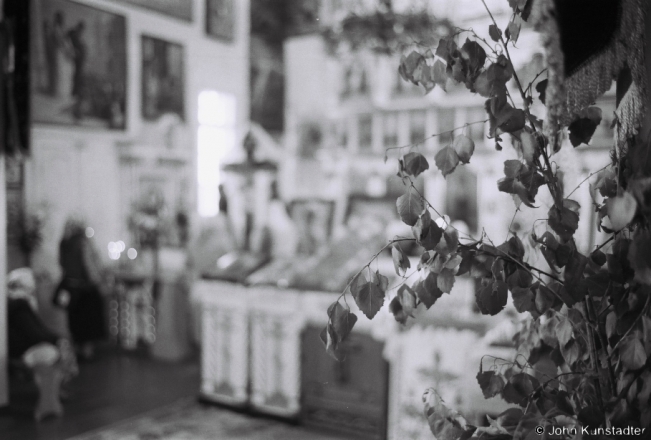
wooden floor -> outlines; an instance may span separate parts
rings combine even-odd
[[[65,414],[61,419],[49,418],[37,424],[33,419],[33,411],[37,397],[36,387],[31,382],[12,378],[10,385],[10,406],[0,410],[0,439],[5,440],[60,440],[122,420],[171,403],[183,397],[196,396],[199,389],[199,365],[197,357],[181,363],[168,363],[152,360],[143,354],[124,354],[106,348],[95,361],[80,364],[80,374],[69,386],[71,396],[64,404]]]

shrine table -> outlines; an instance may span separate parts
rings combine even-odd
[[[200,395],[204,400],[248,408],[259,412],[298,419],[307,424],[327,427],[371,439],[408,439],[432,438],[422,411],[422,395],[427,387],[436,385],[445,401],[476,420],[485,414],[496,415],[508,406],[497,399],[484,401],[475,379],[481,355],[490,352],[508,358],[511,348],[498,353],[482,341],[483,333],[490,327],[485,318],[472,312],[473,285],[471,280],[457,280],[455,295],[443,295],[436,313],[429,313],[410,327],[399,326],[388,310],[388,301],[372,321],[367,319],[351,300],[347,303],[359,319],[344,347],[347,359],[338,363],[327,356],[318,335],[326,323],[328,307],[340,294],[259,286],[248,286],[215,280],[202,280],[195,282],[193,296],[199,299],[202,316],[202,379]]]

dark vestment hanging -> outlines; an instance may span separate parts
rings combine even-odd
[[[86,266],[89,259],[83,254],[89,250],[86,242],[86,238],[83,232],[61,240],[59,256],[63,274],[63,278],[57,292],[64,290],[70,292],[70,301],[68,305],[68,324],[73,340],[77,343],[81,343],[105,339],[107,335],[104,312],[104,303],[98,286],[92,279]]]
[[[55,345],[60,337],[46,327],[41,319],[34,311],[26,299],[20,298],[8,298],[7,303],[8,331],[8,349],[10,358],[19,358],[30,348],[40,343],[46,342]]]

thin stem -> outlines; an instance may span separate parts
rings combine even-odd
[[[593,380],[598,401],[599,401],[602,411],[604,402],[601,390],[601,386],[599,380],[599,370],[598,357],[594,335],[594,329],[592,325],[586,327],[588,339],[589,351],[592,366],[595,376]],[[592,321],[588,302],[590,298],[588,294],[584,299],[585,315],[589,322]]]
[[[499,27],[496,22],[496,21],[493,16],[491,12],[486,4],[484,0],[481,0],[485,8],[491,19],[495,25],[495,26],[499,28]],[[502,37],[500,37],[502,40],[503,41]]]
[[[409,178],[410,186],[410,188],[414,190],[425,203],[440,217],[443,218],[443,215],[436,210],[436,209],[422,194],[415,186],[411,178]],[[459,230],[455,227],[449,223],[447,223],[448,226],[457,231],[460,235],[464,235],[466,239],[475,240],[475,238]]]
[[[404,238],[402,239],[397,239],[389,241],[386,245],[371,258],[369,262],[358,271],[349,281],[343,290],[343,291],[339,296],[336,301],[337,302],[343,298],[345,298],[346,293],[349,289],[352,283],[367,267],[370,271],[370,266],[377,257],[388,248],[395,243],[399,242],[410,241],[416,241],[412,238]]]
[[[482,356],[480,360],[480,367],[483,363],[483,361],[485,357],[493,358],[495,362],[496,361],[499,360],[504,362],[504,364],[513,365],[520,365],[515,362],[507,360],[503,358],[488,354],[486,354]]]
[[[441,132],[425,137],[421,141],[403,146],[395,147],[390,147],[385,149],[385,156],[390,150],[394,150],[396,149],[401,150],[407,148],[412,148],[418,146],[422,144],[427,140],[443,135],[443,134],[454,133],[456,130],[463,129],[468,126],[476,124],[485,123],[489,121],[489,119],[467,123],[462,126],[453,128],[453,129]]]
[[[576,186],[565,198],[569,198],[574,192],[578,190],[580,186],[593,176],[598,173],[604,170],[609,166],[612,165],[609,163],[603,167],[591,173]]]
[[[608,314],[613,306],[612,304],[608,304],[606,308],[601,311],[597,317],[597,320],[600,320],[603,316]],[[609,287],[607,288],[606,293],[604,296],[607,297],[609,294],[610,284],[612,283],[609,283]]]
[[[621,343],[621,342],[625,340],[627,336],[631,333],[633,329],[644,315],[648,312],[649,305],[651,302],[651,295],[648,294],[646,302],[641,312],[626,332],[616,344],[612,349],[612,350],[606,359],[610,360],[614,354]]]
[[[413,271],[412,273],[407,276],[403,276],[397,284],[386,289],[389,291],[397,289],[407,282],[414,274],[418,273],[418,271]]]
[[[516,105],[514,99],[512,97],[511,93],[510,93],[507,88],[506,93],[506,95],[509,99],[511,103],[511,104],[515,109],[516,107]]]
[[[539,72],[529,84],[525,90],[525,92],[526,92],[531,89],[533,85],[540,75],[547,71],[547,68],[545,68]]]
[[[507,235],[505,240],[508,240],[509,236],[512,232],[512,226],[517,215],[519,211],[519,208],[516,207],[514,214],[510,223],[508,229]]]
[[[579,324],[575,324],[569,317],[569,316],[558,311],[552,308],[548,310],[554,315],[568,320],[574,331],[576,336],[575,338],[579,337],[585,342],[586,346],[590,345],[587,339]],[[558,295],[557,298],[561,298]]]
[[[648,358],[645,364],[642,368],[638,369],[634,374],[634,376],[630,382],[625,386],[617,396],[617,399],[624,399],[627,395],[630,388],[644,372],[648,370],[651,363],[651,358]]]
[[[520,266],[531,275],[537,279],[545,285],[547,285],[545,281],[536,274],[532,273],[532,269],[539,271],[535,268],[533,268],[527,264],[516,259],[507,253],[498,248],[492,241],[488,236],[487,238],[488,240],[495,249],[503,254],[502,258],[504,259],[505,257],[516,264]],[[550,289],[558,298],[562,300],[553,290],[554,289]],[[499,257],[498,255],[491,254],[492,256]]]
[[[603,325],[600,322],[595,309],[594,304],[592,300],[589,296],[586,296],[586,303],[588,315],[588,318],[593,321],[593,325],[596,327],[596,333],[598,337],[603,350],[607,355],[608,353],[607,344],[604,337]],[[607,364],[608,376],[610,388],[611,396],[616,395],[616,380],[614,370],[610,360],[605,361]]]
[[[534,270],[543,275],[545,275],[558,282],[563,285],[564,285],[564,281],[560,279],[555,276],[535,267],[530,265],[527,263],[523,262],[524,265],[531,270]]]
[[[596,252],[601,249],[607,244],[614,239],[617,234],[617,232],[614,233],[614,234],[603,243],[593,250],[592,253]]]
[[[499,56],[500,55],[495,48],[495,47],[490,44],[487,40],[482,37],[479,36],[472,28],[466,29],[461,28],[457,28],[458,31],[463,32],[471,33],[475,39],[476,39],[482,42],[488,47],[489,47],[491,51],[495,56]]]
[[[554,200],[559,209],[562,207],[562,197],[559,197],[559,193],[558,189],[554,184],[554,177],[548,155],[544,148],[540,148],[547,170],[547,185]],[[524,111],[532,129],[535,133],[537,130],[533,118],[529,110],[529,106],[519,78],[514,69],[513,75],[524,104]],[[512,60],[508,48],[508,41],[505,41],[501,35],[500,40],[503,46],[508,59],[511,66],[513,66]],[[497,24],[485,1],[486,0],[481,0],[493,23],[497,26]],[[540,165],[541,170],[545,171]]]
[[[540,385],[539,389],[543,389],[551,382],[555,380],[559,381],[558,380],[559,378],[565,376],[570,375],[585,374],[582,372],[566,372],[558,375],[548,380],[542,384]]]

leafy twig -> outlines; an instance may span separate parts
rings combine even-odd
[[[601,387],[599,381],[599,363],[594,334],[594,328],[591,326],[586,326],[588,339],[589,353],[595,377],[594,381],[595,389],[600,408],[603,410],[604,400],[601,391]],[[588,322],[592,321],[591,316],[590,309],[587,302],[591,300],[587,294],[584,300],[585,314]]]
[[[592,299],[588,296],[586,296],[586,303],[588,315],[588,319],[592,320],[596,328],[596,333],[599,339],[601,345],[605,353],[608,354],[607,348],[608,346],[603,334],[602,330],[602,326],[596,313]],[[616,380],[614,371],[610,360],[606,360],[611,394],[612,396],[616,395]]]
[[[352,277],[344,288],[342,293],[339,296],[336,301],[337,303],[343,297],[345,297],[346,293],[349,289],[352,283],[367,267],[370,271],[370,265],[376,260],[378,256],[388,248],[395,243],[407,241],[416,241],[412,238],[404,238],[402,239],[392,240],[387,243],[382,249],[375,254],[373,256],[367,264],[365,265]]]
[[[617,232],[616,232],[610,237],[595,249],[591,252],[593,253],[596,252],[601,249],[607,244],[611,241],[614,240],[615,237],[619,231]]]
[[[591,173],[576,186],[565,198],[569,198],[574,192],[580,188],[580,186],[596,174],[604,170],[609,166],[612,165],[609,163],[603,167]]]
[[[540,75],[547,71],[549,69],[545,68],[539,72],[529,84],[525,90],[525,93],[531,89],[533,85]]]
[[[411,277],[417,273],[419,272],[417,271],[413,271],[412,273],[407,276],[403,277],[401,277],[400,281],[395,285],[388,288],[387,287],[387,291],[395,290],[397,289],[406,283]],[[417,299],[419,302],[418,298]]]
[[[651,365],[651,357],[649,357],[646,362],[644,366],[636,371],[633,376],[632,380],[623,388],[617,396],[617,399],[624,399],[627,395],[630,388],[644,372],[648,370]]]
[[[607,359],[610,360],[616,351],[619,346],[626,338],[632,331],[633,329],[645,314],[648,312],[649,306],[651,303],[651,293],[647,298],[646,302],[641,312],[637,317],[630,327],[615,345],[612,349],[610,353],[608,354]]]
[[[489,237],[486,238],[496,250],[504,255],[500,258],[505,258],[509,260],[522,267],[526,271],[533,277],[537,279],[545,285],[547,285],[545,281],[536,274],[533,273],[532,270],[533,269],[539,272],[543,272],[532,267],[527,264],[516,259],[507,253],[498,248],[492,241]],[[558,294],[551,289],[550,289],[558,298],[562,300]],[[489,254],[496,257],[501,257],[490,253]],[[545,275],[550,275],[545,273]]]
[[[541,154],[543,157],[547,169],[545,174],[547,174],[546,182],[552,196],[558,208],[562,208],[562,197],[560,197],[559,190],[554,184],[554,177],[548,155],[544,148],[540,148]],[[533,131],[537,131],[533,118],[529,110],[529,107],[526,96],[519,78],[514,69],[513,71],[513,76],[524,104],[524,111]],[[505,41],[501,35],[500,40],[504,48],[507,57],[511,66],[513,66],[512,60],[508,48],[508,41]],[[481,0],[495,26],[498,26],[491,12],[486,4],[485,0]],[[540,166],[541,170],[545,171],[545,169]]]
[[[411,178],[409,178],[410,186],[431,209],[438,215],[442,218],[444,217],[422,194],[415,186]],[[468,234],[467,234],[453,226],[452,224],[448,223],[447,224],[448,226],[455,230],[461,235],[465,235],[467,239],[474,240],[474,238]]]
[[[515,218],[520,210],[517,206],[514,213],[514,214],[510,223],[508,229],[507,235],[505,240],[508,240],[509,236],[512,232],[512,226],[514,222]]]
[[[453,129],[441,132],[425,137],[421,141],[403,146],[394,147],[390,147],[385,149],[385,157],[387,157],[389,151],[397,149],[400,150],[407,148],[412,148],[418,146],[422,144],[427,140],[449,133],[453,133],[457,130],[466,128],[468,126],[476,124],[485,123],[489,121],[488,119],[480,121],[477,121],[466,123],[462,126],[453,128]]]
[[[534,270],[539,273],[543,275],[545,275],[558,282],[562,285],[564,285],[564,281],[551,274],[545,271],[530,265],[525,262],[521,263],[524,264],[524,265],[531,270]]]
[[[460,33],[464,32],[471,33],[475,39],[480,41],[484,43],[491,51],[495,56],[499,56],[500,55],[497,51],[494,46],[490,44],[487,40],[482,37],[481,37],[471,28],[467,29],[459,28],[456,29],[461,32],[458,33]]]

